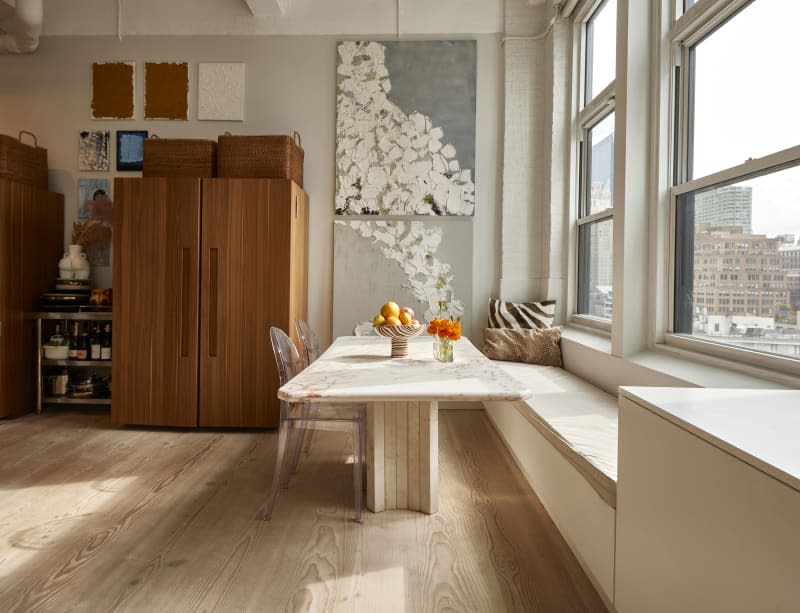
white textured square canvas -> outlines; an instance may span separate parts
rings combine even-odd
[[[198,74],[198,120],[213,120],[244,121],[244,63],[199,63]]]

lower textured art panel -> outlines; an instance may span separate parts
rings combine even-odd
[[[437,315],[439,301],[446,301],[450,313],[458,316],[464,314],[464,305],[470,303],[472,291],[472,219],[447,219],[434,221],[394,220],[390,221],[352,220],[334,222],[334,298],[333,337],[352,334],[355,326],[361,326],[364,331],[369,331],[369,323],[384,302],[394,300],[401,305],[413,308],[417,318],[423,323]]]

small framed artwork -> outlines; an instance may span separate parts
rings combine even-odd
[[[148,131],[123,131],[121,130],[116,132],[116,171],[141,171],[143,160],[143,142],[148,136]]]
[[[79,171],[108,171],[110,168],[110,131],[88,131],[84,130],[79,133]]]
[[[78,179],[78,197],[77,218],[83,220],[99,216],[110,201],[110,181],[104,178]]]

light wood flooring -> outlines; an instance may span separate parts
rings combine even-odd
[[[429,516],[409,511],[366,512],[363,526],[353,522],[350,441],[346,432],[320,431],[288,490],[281,491],[272,522],[260,520],[273,469],[276,432],[113,428],[106,413],[55,413],[0,422],[0,611],[170,611],[221,611],[486,612],[517,611],[555,613],[607,610],[522,476],[482,411],[440,411],[440,465],[439,514]]]

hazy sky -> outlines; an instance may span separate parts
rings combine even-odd
[[[800,0],[756,0],[697,47],[696,57],[695,158],[693,177],[697,178],[741,163],[750,158],[755,158],[800,144],[800,80],[797,67],[800,56],[800,36],[797,31],[800,20]],[[771,235],[782,233],[800,234],[800,167],[742,183],[753,187],[752,232]]]

